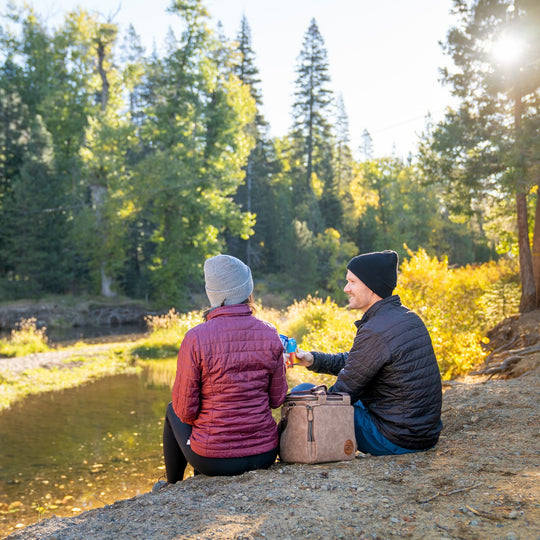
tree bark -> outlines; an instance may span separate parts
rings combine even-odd
[[[104,43],[100,40],[97,45],[98,63],[98,71],[102,82],[101,101],[101,111],[105,111],[108,103],[109,95],[109,83],[107,78],[107,74],[104,66],[105,58],[105,47]]]
[[[90,185],[91,198],[97,223],[99,229],[102,225],[102,211],[107,195],[107,188],[104,186],[96,183]],[[112,286],[114,283],[113,279],[107,274],[105,261],[101,261],[100,268],[100,287],[101,295],[108,298],[116,296],[116,293],[112,290]]]
[[[101,111],[104,112],[107,108],[109,97],[109,84],[105,67],[105,57],[106,49],[103,41],[99,40],[97,45],[98,65],[98,71],[102,82],[101,97]],[[104,205],[108,194],[106,186],[98,185],[92,185],[91,189],[94,202],[97,222],[100,228],[102,224],[102,219],[101,210]],[[100,269],[101,287],[101,294],[106,297],[109,298],[116,296],[111,286],[115,283],[113,279],[107,272],[106,267],[106,261],[101,261]]]
[[[518,237],[521,286],[522,290],[519,310],[521,314],[536,310],[537,304],[536,291],[533,270],[533,266],[529,236],[527,213],[527,201],[526,194],[522,192],[517,192],[516,197]]]
[[[107,265],[103,261],[100,268],[101,282],[101,295],[107,298],[112,298],[116,296],[116,293],[112,290],[113,280],[107,273],[105,266]]]
[[[527,194],[518,186],[516,194],[517,224],[518,228],[518,240],[521,286],[520,313],[526,313],[535,310],[537,305],[537,298],[529,233],[527,201]],[[515,148],[517,154],[519,155],[519,149],[516,145],[520,139],[522,114],[522,93],[518,75],[517,73],[514,78],[515,82],[514,95],[514,120],[515,140],[516,144]],[[519,186],[519,177],[517,185]]]
[[[535,217],[533,237],[532,248],[532,262],[536,293],[536,307],[540,310],[540,182],[537,186],[536,201]]]

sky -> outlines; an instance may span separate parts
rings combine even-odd
[[[419,135],[423,132],[428,112],[435,121],[443,118],[445,108],[453,103],[449,88],[439,83],[439,69],[450,64],[450,59],[443,52],[440,42],[445,42],[447,33],[454,21],[450,13],[452,0],[207,0],[203,3],[209,10],[214,25],[221,22],[225,36],[233,40],[238,32],[243,14],[249,23],[256,65],[260,72],[264,116],[269,123],[271,136],[284,136],[290,128],[296,66],[304,37],[314,17],[327,49],[332,91],[337,95],[341,94],[349,120],[350,144],[355,157],[362,145],[364,129],[369,132],[373,141],[374,158],[394,154],[404,158],[416,149]],[[32,4],[48,25],[59,26],[66,12],[80,6],[112,19],[124,33],[129,23],[133,24],[149,54],[155,46],[160,52],[169,26],[179,35],[181,27],[179,17],[165,11],[171,0],[33,0]]]

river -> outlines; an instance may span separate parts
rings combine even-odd
[[[167,360],[152,362],[153,368],[146,368],[140,375],[123,375],[104,378],[77,388],[31,396],[0,413],[0,538],[19,528],[54,515],[70,516],[148,491],[164,473],[161,443],[164,416],[167,404],[170,400],[175,361]]]

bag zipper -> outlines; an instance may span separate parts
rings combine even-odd
[[[309,405],[306,406],[307,411],[308,425],[308,439],[309,443],[314,441],[313,434],[313,418],[314,420],[313,411],[313,407]]]

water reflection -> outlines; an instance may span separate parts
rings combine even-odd
[[[137,324],[133,323],[129,324],[102,326],[84,326],[64,328],[51,327],[47,328],[46,333],[50,343],[53,345],[61,345],[65,346],[83,339],[85,343],[98,343],[112,341],[121,337],[122,341],[138,339],[149,331],[145,322]]]
[[[124,375],[105,378],[78,388],[29,397],[0,414],[0,536],[11,533],[18,524],[26,526],[43,518],[71,515],[149,491],[154,483],[164,472],[161,445],[164,412],[169,401],[175,366],[174,360],[148,362],[141,375]]]

